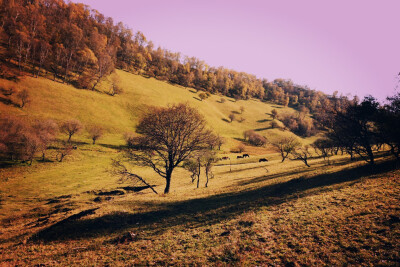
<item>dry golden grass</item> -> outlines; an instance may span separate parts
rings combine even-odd
[[[62,163],[54,162],[36,162],[30,167],[21,165],[0,169],[0,265],[8,266],[37,264],[71,266],[113,265],[290,265],[395,265],[399,263],[400,211],[400,171],[393,171],[393,163],[383,157],[379,158],[377,166],[370,168],[360,161],[350,162],[348,156],[335,156],[329,166],[320,158],[310,160],[311,169],[298,161],[288,160],[281,164],[279,155],[268,148],[245,147],[251,158],[236,160],[236,154],[229,152],[231,147],[238,145],[243,131],[249,129],[258,129],[268,137],[291,133],[269,128],[269,112],[274,106],[255,100],[219,103],[220,96],[213,96],[203,101],[196,100],[197,95],[184,88],[118,71],[125,94],[113,97],[97,92],[84,91],[43,79],[24,78],[17,86],[30,89],[33,101],[27,108],[21,109],[0,103],[0,112],[15,113],[31,118],[50,118],[60,121],[70,118],[78,118],[86,125],[93,123],[100,124],[109,132],[98,144],[92,146],[85,132],[72,138],[78,142],[78,149]],[[121,183],[109,171],[111,159],[117,157],[119,145],[123,144],[122,134],[132,129],[143,104],[164,105],[176,102],[187,102],[199,109],[216,132],[229,139],[219,154],[230,156],[232,160],[220,161],[214,169],[215,177],[211,180],[208,188],[204,188],[205,176],[201,175],[201,188],[197,189],[190,181],[189,173],[179,167],[173,174],[171,193],[167,195],[156,195],[148,189],[133,193],[130,182]],[[133,170],[147,179],[161,193],[165,182],[150,170],[132,166]],[[239,106],[245,106],[246,121],[229,123],[224,121],[232,111],[239,111]],[[269,162],[260,164],[257,159],[267,157]],[[54,158],[55,150],[50,150],[49,158]],[[8,86],[11,82],[1,80],[2,84]],[[305,145],[314,139],[303,139]],[[107,82],[99,89],[106,90]]]

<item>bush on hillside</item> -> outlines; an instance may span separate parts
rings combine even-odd
[[[32,125],[19,118],[10,116],[5,116],[0,119],[0,159],[14,161],[21,160],[32,164],[34,157],[37,153],[42,152],[42,158],[44,159],[46,149],[54,139],[58,129],[56,124],[51,121],[39,121]]]
[[[308,137],[316,134],[317,130],[312,119],[304,116],[296,116],[295,114],[285,113],[280,116],[280,119],[285,126],[291,131],[296,134],[303,137]]]

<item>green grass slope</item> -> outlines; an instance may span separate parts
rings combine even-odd
[[[238,101],[224,97],[227,101],[220,103],[221,96],[213,95],[201,102],[197,93],[193,90],[117,70],[124,93],[113,97],[104,93],[110,85],[105,81],[97,92],[76,89],[70,86],[46,79],[25,77],[18,84],[0,79],[0,86],[14,86],[18,89],[27,88],[33,101],[23,109],[0,102],[0,112],[15,114],[31,119],[51,118],[60,123],[66,119],[77,118],[85,125],[97,124],[105,128],[108,134],[93,146],[85,132],[73,137],[79,148],[62,162],[34,162],[33,166],[19,165],[0,169],[0,266],[29,265],[72,266],[110,265],[114,266],[137,265],[283,265],[291,266],[306,265],[395,265],[399,262],[400,214],[400,172],[393,170],[393,163],[380,156],[375,167],[371,168],[360,161],[349,162],[349,157],[340,155],[332,157],[332,164],[328,165],[320,158],[310,159],[310,169],[301,162],[288,160],[281,164],[279,155],[268,148],[246,147],[250,159],[233,159],[231,167],[228,161],[219,162],[213,171],[215,176],[205,189],[205,177],[202,173],[199,190],[191,181],[189,173],[180,168],[174,171],[170,195],[156,195],[148,189],[136,192],[138,184],[129,181],[121,182],[110,170],[111,159],[119,156],[118,146],[124,143],[122,133],[133,132],[138,118],[148,105],[164,106],[173,103],[186,102],[195,107],[204,115],[210,127],[228,140],[220,153],[235,156],[228,151],[238,143],[244,130],[254,129],[269,138],[292,133],[270,127],[270,112],[274,107],[280,112],[289,109],[254,100]],[[164,181],[149,169],[132,166],[134,171],[147,179],[159,192],[163,191]],[[246,110],[235,116],[246,118],[242,123],[226,121],[232,111],[240,113],[240,105]],[[268,157],[269,163],[258,163],[259,157]],[[54,159],[56,151],[49,149],[48,158]],[[304,144],[311,142],[314,138],[302,139]],[[60,134],[59,138],[65,140],[66,136]]]
[[[175,103],[187,103],[196,108],[204,115],[210,127],[223,136],[241,138],[244,130],[254,129],[267,136],[273,136],[287,134],[275,129],[269,129],[271,118],[269,114],[274,107],[280,112],[292,109],[273,105],[256,100],[242,100],[236,101],[227,97],[225,103],[220,103],[221,96],[214,95],[201,102],[195,90],[174,85],[151,78],[144,77],[117,70],[117,74],[120,78],[120,85],[124,91],[121,95],[111,96],[104,93],[109,89],[110,84],[106,81],[99,87],[99,91],[80,90],[68,85],[43,78],[24,77],[17,84],[4,80],[0,80],[0,86],[6,87],[13,86],[19,89],[27,88],[33,101],[23,109],[9,105],[0,102],[0,113],[12,113],[27,116],[33,118],[50,118],[59,122],[73,118],[79,119],[85,125],[97,124],[105,128],[109,134],[113,136],[109,141],[121,139],[122,133],[134,130],[134,126],[141,111],[146,110],[147,105],[164,106]],[[228,117],[231,112],[237,112],[236,118],[244,117],[245,121],[241,122],[236,121],[230,123]],[[245,108],[244,114],[239,114],[241,105]],[[18,104],[18,100],[14,99],[14,103]]]

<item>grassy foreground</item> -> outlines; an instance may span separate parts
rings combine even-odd
[[[188,89],[118,71],[125,93],[119,96],[112,97],[100,92],[83,91],[44,79],[23,78],[16,86],[29,88],[33,102],[25,109],[0,103],[0,112],[19,114],[31,118],[51,118],[60,122],[70,118],[79,118],[85,125],[100,124],[107,130],[107,135],[93,146],[85,133],[72,137],[79,148],[63,162],[36,162],[30,167],[21,165],[0,169],[0,266],[28,265],[98,266],[109,265],[284,265],[369,265],[396,266],[400,260],[400,171],[394,169],[394,163],[382,157],[373,169],[360,161],[352,162],[345,156],[335,156],[329,166],[320,158],[310,160],[311,169],[298,161],[287,161],[280,163],[279,155],[266,148],[246,147],[250,159],[235,159],[235,154],[228,151],[238,143],[244,130],[255,129],[269,137],[291,134],[285,131],[269,128],[271,108],[284,109],[253,100],[235,102],[228,98],[222,104],[218,95],[199,102],[197,93]],[[220,161],[214,169],[215,177],[211,180],[208,188],[204,188],[204,176],[201,177],[201,187],[197,190],[184,169],[176,169],[172,182],[172,192],[167,195],[156,195],[141,185],[120,181],[109,172],[111,159],[117,157],[124,132],[133,131],[138,115],[148,105],[164,105],[184,101],[198,108],[213,129],[228,139],[220,154],[233,157],[231,168],[228,161]],[[131,167],[143,176],[161,193],[165,183],[150,170]],[[240,106],[244,106],[245,121],[230,123],[226,121],[232,111],[240,112]],[[258,163],[260,157],[268,157],[269,163]],[[55,150],[50,150],[48,157],[54,159]],[[2,81],[3,85],[13,85],[12,81]],[[106,82],[100,90],[107,90]],[[313,139],[304,139],[305,144]]]
[[[69,195],[59,195],[49,198],[43,197],[22,201],[31,208],[27,213],[16,216],[2,216],[2,235],[0,261],[5,265],[33,265],[37,264],[52,265],[184,265],[188,264],[219,265],[231,264],[238,265],[342,265],[351,264],[395,266],[399,262],[400,214],[400,171],[391,171],[394,162],[382,161],[374,169],[359,163],[347,164],[347,160],[338,157],[333,165],[322,168],[324,164],[318,160],[314,160],[311,168],[304,167],[298,162],[288,162],[283,170],[277,161],[269,163],[258,170],[251,163],[234,166],[234,170],[230,173],[225,166],[216,167],[215,176],[208,188],[195,189],[184,175],[175,179],[174,184],[175,192],[167,196],[153,194],[147,189],[140,192],[133,192],[131,187],[124,186]]]

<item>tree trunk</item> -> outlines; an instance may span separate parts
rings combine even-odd
[[[197,188],[199,188],[200,174],[201,168],[201,164],[199,159],[198,162],[198,175],[197,184]]]
[[[367,149],[367,153],[370,160],[369,164],[370,163],[372,165],[374,165],[374,157],[373,152],[371,146],[368,146]]]
[[[164,194],[168,194],[170,190],[171,175],[172,174],[168,172],[166,176],[166,188],[165,186]]]

